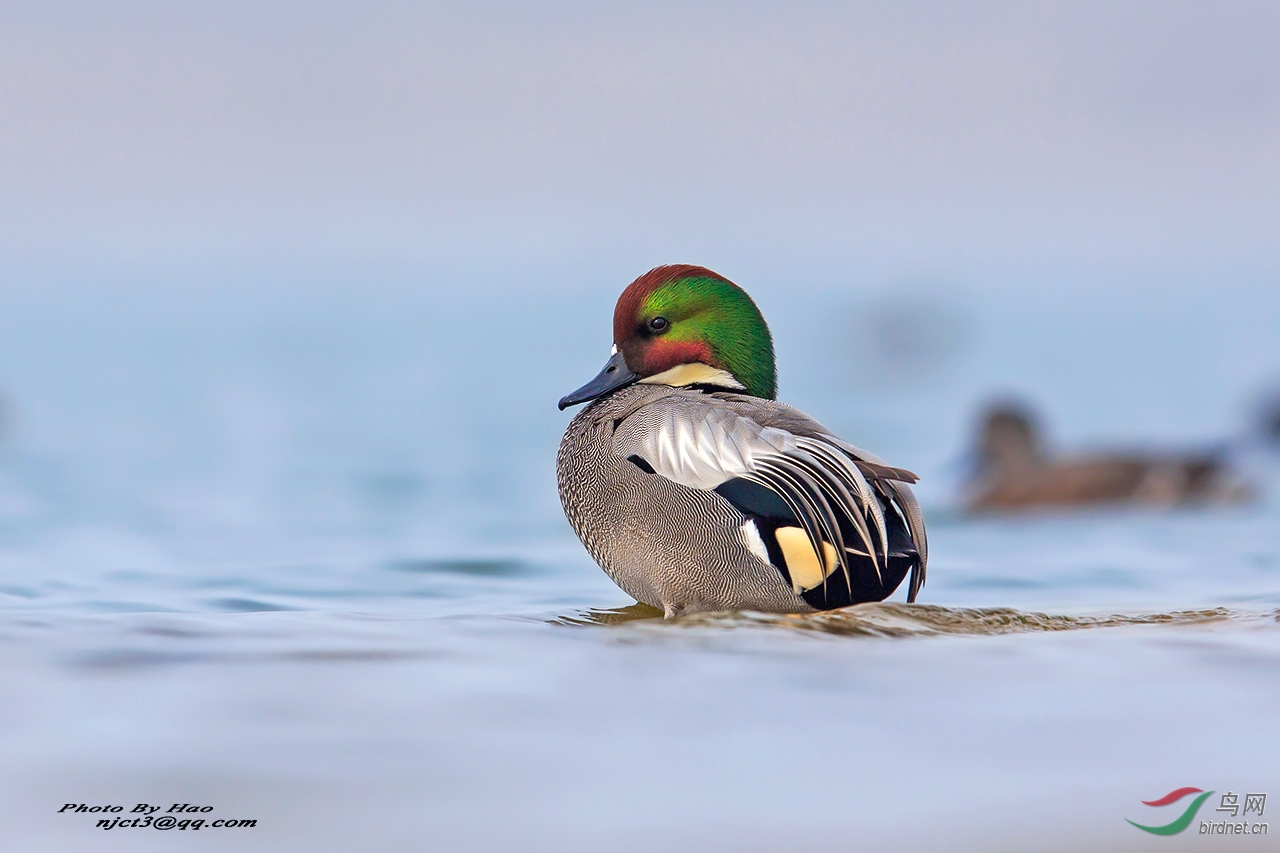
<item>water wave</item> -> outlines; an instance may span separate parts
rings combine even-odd
[[[1132,626],[1185,626],[1217,623],[1280,622],[1280,610],[1266,612],[1233,610],[1225,607],[1170,612],[1098,615],[1064,615],[1022,611],[1012,608],[951,608],[941,606],[884,602],[865,604],[833,611],[810,614],[775,614],[743,612],[693,614],[666,621],[661,611],[642,604],[621,608],[584,611],[552,620],[554,624],[573,626],[608,626],[658,623],[676,628],[773,628],[842,636],[894,638],[948,635],[990,636],[1023,633],[1038,633]]]

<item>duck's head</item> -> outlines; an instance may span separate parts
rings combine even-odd
[[[771,334],[757,306],[743,290],[724,277],[702,267],[687,265],[659,266],[635,280],[622,292],[614,311],[614,347],[608,362],[595,379],[558,401],[561,409],[598,398],[633,383],[715,387],[770,399],[776,397],[776,371]]]
[[[1004,474],[1023,471],[1043,463],[1044,455],[1040,439],[1040,430],[1035,415],[1029,407],[1017,402],[1004,402],[989,406],[979,427],[978,447],[979,463],[984,471]]]

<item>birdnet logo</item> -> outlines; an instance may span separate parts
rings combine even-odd
[[[1177,802],[1192,794],[1198,795],[1189,803],[1177,818],[1166,824],[1150,826],[1125,818],[1131,825],[1145,832],[1157,835],[1169,836],[1181,833],[1191,824],[1203,804],[1214,792],[1192,787],[1184,787],[1173,790],[1161,798],[1141,802],[1148,807],[1164,807]],[[1249,793],[1244,795],[1244,803],[1240,804],[1240,795],[1230,791],[1221,795],[1220,804],[1214,811],[1228,813],[1233,817],[1245,817],[1254,812],[1260,817],[1264,814],[1266,793]],[[1248,821],[1210,820],[1199,821],[1199,835],[1241,834],[1246,835],[1267,835],[1269,826],[1265,823],[1252,823]]]

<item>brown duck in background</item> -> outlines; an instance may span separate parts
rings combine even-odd
[[[1182,453],[1097,452],[1054,458],[1043,446],[1036,417],[1022,404],[1003,403],[989,407],[981,419],[976,444],[977,472],[966,488],[965,508],[978,512],[1014,512],[1043,508],[1068,508],[1112,504],[1157,507],[1236,504],[1253,499],[1255,490],[1231,471],[1219,453]]]

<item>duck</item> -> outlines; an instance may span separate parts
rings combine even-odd
[[[979,419],[974,454],[978,468],[966,488],[965,506],[969,511],[1010,513],[1042,508],[1055,509],[1084,508],[1108,504],[1158,508],[1193,505],[1236,504],[1252,499],[1254,490],[1231,470],[1220,452],[1160,453],[1110,451],[1055,457],[1045,446],[1038,417],[1029,405],[1017,400],[1004,400],[989,405]]]
[[[927,545],[923,513],[910,487],[918,477],[844,441],[804,412],[778,401],[773,337],[757,305],[739,285],[705,267],[683,264],[658,266],[634,280],[618,297],[613,316],[613,348],[600,374],[559,401],[560,410],[586,403],[568,424],[556,456],[559,497],[569,523],[593,559],[625,593],[671,618],[699,612],[732,611],[809,613],[886,599],[910,576],[906,600],[914,603],[926,577]]]

